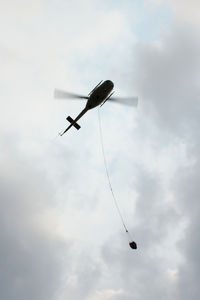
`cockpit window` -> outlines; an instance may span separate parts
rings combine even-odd
[[[105,81],[106,85],[113,87],[114,87],[114,85],[112,81],[111,80],[107,80]]]

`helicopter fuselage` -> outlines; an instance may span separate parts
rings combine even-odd
[[[97,87],[89,94],[89,98],[87,102],[86,107],[87,109],[91,109],[101,104],[108,98],[112,91],[114,86],[113,82],[109,80],[107,80],[102,83],[103,84],[97,85]]]
[[[109,80],[107,80],[102,83],[102,81],[90,92],[87,99],[89,99],[88,100],[85,107],[80,113],[74,120],[69,116],[66,118],[71,124],[60,134],[61,136],[73,126],[78,130],[81,128],[79,124],[77,122],[87,111],[99,105],[103,105],[111,96],[113,93],[112,91],[114,86],[113,82]]]

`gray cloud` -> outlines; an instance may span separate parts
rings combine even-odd
[[[198,299],[200,295],[199,288],[200,265],[199,260],[199,251],[198,251],[200,243],[199,232],[199,205],[200,207],[199,200],[200,191],[199,184],[200,168],[199,153],[195,153],[197,154],[195,163],[179,171],[177,175],[177,179],[174,184],[175,193],[180,205],[182,212],[188,221],[188,225],[185,234],[185,238],[178,244],[180,251],[184,257],[184,263],[180,266],[179,273],[179,280],[178,284],[179,290],[179,299]]]
[[[159,178],[159,174],[152,174],[139,168],[136,186],[134,187],[138,193],[137,204],[134,213],[134,217],[136,220],[134,228],[130,228],[130,233],[134,233],[134,238],[138,245],[138,250],[134,251],[130,248],[123,236],[113,237],[111,242],[106,243],[102,250],[102,255],[103,259],[106,263],[109,273],[115,274],[115,289],[120,288],[125,292],[121,295],[116,299],[144,299],[148,297],[151,299],[158,298],[164,295],[164,299],[172,299],[174,291],[174,283],[170,281],[167,271],[172,267],[173,263],[169,258],[171,250],[173,253],[173,248],[169,237],[173,235],[174,229],[179,223],[180,216],[175,209],[163,200],[164,194]]]
[[[191,25],[185,26],[183,25],[173,26],[173,33],[165,33],[160,42],[140,45],[138,45],[138,63],[137,84],[144,106],[145,112],[150,111],[155,121],[159,121],[158,125],[163,129],[174,132],[175,134],[184,136],[188,131],[191,126],[196,126],[199,114],[198,104],[199,90],[199,85],[198,81],[199,75],[199,52],[200,44],[197,38],[199,32]]]
[[[179,265],[178,278],[176,288],[176,295],[177,299],[198,299],[200,294],[198,286],[199,270],[199,239],[198,235],[199,219],[198,215],[199,207],[199,150],[200,138],[198,129],[200,116],[199,101],[200,90],[199,79],[199,68],[200,62],[199,58],[200,44],[198,38],[198,26],[182,25],[173,27],[173,33],[168,34],[159,45],[140,47],[141,52],[139,64],[141,72],[139,78],[139,86],[145,102],[144,106],[146,111],[149,109],[154,119],[153,121],[157,125],[168,142],[166,132],[170,132],[170,141],[176,143],[176,139],[181,139],[186,144],[187,165],[178,168],[171,180],[171,184],[170,188],[174,195],[178,209],[187,222],[188,226],[184,233],[184,237],[181,242],[177,243],[177,247],[183,257],[184,263]]]
[[[135,233],[134,237],[138,243],[138,249],[134,254],[126,245],[123,237],[112,237],[112,244],[109,240],[102,249],[102,258],[106,265],[108,274],[115,274],[115,283],[111,282],[110,288],[116,289],[122,289],[123,293],[109,299],[193,299],[199,299],[199,237],[198,233],[199,221],[198,213],[199,209],[199,150],[200,138],[198,129],[200,116],[199,103],[199,68],[200,62],[199,57],[200,45],[198,37],[198,31],[193,25],[173,24],[171,32],[165,33],[160,42],[138,43],[137,48],[135,71],[134,83],[140,95],[140,117],[137,130],[141,132],[144,147],[154,148],[154,154],[153,158],[157,164],[157,172],[149,166],[131,164],[134,170],[134,188],[137,194],[137,200],[133,216],[134,227],[130,230]],[[160,170],[158,157],[163,149],[167,149],[170,145],[180,150],[183,142],[185,146],[186,157],[182,165],[174,161],[175,171],[168,169],[168,181]],[[172,195],[173,201],[168,201]]]
[[[10,143],[13,147],[5,149],[5,144],[1,143],[1,152],[6,154],[1,162],[0,185],[0,204],[1,208],[0,215],[0,257],[1,273],[0,280],[1,298],[6,299],[55,299],[56,293],[60,286],[64,269],[67,268],[66,263],[70,248],[70,243],[46,229],[48,225],[44,227],[42,224],[45,219],[45,212],[50,209],[53,190],[43,175],[34,168],[29,169],[27,160],[23,158],[16,148],[14,143]]]

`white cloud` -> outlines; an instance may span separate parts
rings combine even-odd
[[[116,290],[106,289],[108,290],[103,290],[97,291],[88,298],[88,300],[101,300],[105,299],[106,300],[117,299],[118,296],[122,297],[126,295],[125,294],[124,291],[120,289],[121,290]]]
[[[169,5],[175,15],[174,21],[175,20],[178,18],[181,21],[183,21],[191,23],[199,23],[200,17],[200,4],[198,0],[190,0],[192,1],[184,0],[149,0],[150,3],[153,4],[152,3],[156,5],[164,5],[162,4]]]
[[[198,0],[186,1],[188,0],[176,0],[174,1],[170,0],[170,4],[171,4],[175,12],[179,18],[185,21],[193,22],[197,23],[195,22],[199,23],[200,17],[200,4]]]

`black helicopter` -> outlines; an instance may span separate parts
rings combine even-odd
[[[99,105],[103,105],[107,100],[112,101],[116,103],[119,103],[132,106],[137,106],[138,100],[138,98],[136,97],[125,98],[111,97],[113,95],[114,91],[113,92],[114,85],[112,81],[110,80],[106,80],[104,81],[100,81],[96,87],[86,96],[79,95],[61,90],[57,89],[55,89],[54,93],[54,97],[62,99],[69,98],[86,99],[87,101],[86,105],[85,107],[75,119],[72,119],[69,115],[66,119],[70,122],[70,125],[59,135],[61,136],[66,132],[73,126],[78,130],[82,127],[76,122],[87,112],[87,111]]]

